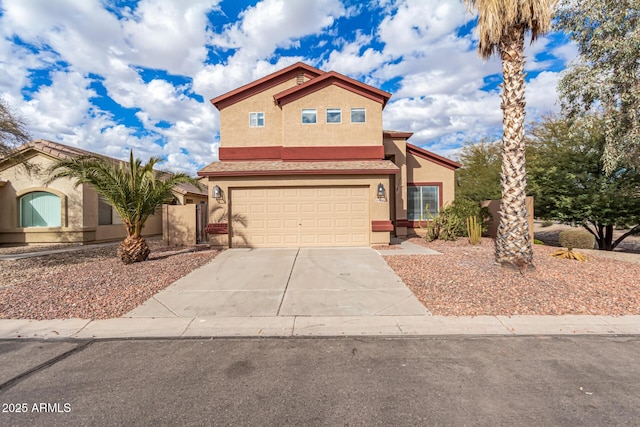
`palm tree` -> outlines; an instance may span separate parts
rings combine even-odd
[[[525,112],[524,40],[526,31],[531,31],[531,41],[550,30],[551,18],[558,0],[463,0],[468,8],[478,10],[479,54],[485,60],[495,53],[499,53],[502,61],[503,77],[502,109],[503,113],[502,164],[502,199],[500,211],[501,218],[496,239],[495,260],[505,266],[518,266],[523,273],[533,261],[533,252],[527,219],[524,128]]]
[[[131,149],[129,162],[127,163],[99,156],[82,156],[67,160],[61,160],[49,168],[50,177],[48,183],[61,178],[69,178],[75,180],[75,185],[88,184],[110,204],[111,204],[121,217],[127,232],[127,236],[118,248],[118,255],[124,264],[145,261],[151,251],[141,233],[147,218],[153,214],[157,207],[172,200],[173,196],[172,189],[175,185],[182,183],[190,183],[201,189],[199,182],[183,173],[171,174],[154,172],[154,166],[162,160],[153,156],[144,166],[139,158],[135,158]]]

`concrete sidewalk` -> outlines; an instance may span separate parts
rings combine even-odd
[[[155,338],[190,337],[285,337],[308,336],[426,336],[449,335],[496,335],[507,336],[530,335],[640,335],[640,316],[570,316],[488,316],[466,317],[424,316],[353,316],[331,317],[279,316],[257,317],[129,318],[122,318],[103,320],[85,320],[79,319],[35,321],[31,320],[0,320],[0,339],[30,338],[35,339],[94,339],[151,337]]]

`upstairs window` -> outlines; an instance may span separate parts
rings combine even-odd
[[[20,227],[61,227],[61,200],[59,196],[51,193],[38,191],[26,194],[19,199],[20,219]]]
[[[264,127],[264,113],[262,112],[252,112],[250,113],[249,114],[249,123],[250,127]]]
[[[317,113],[316,109],[303,109],[302,112],[302,124],[316,124],[317,122]]]
[[[327,109],[326,112],[326,123],[337,123],[335,124],[341,123],[341,109]]]
[[[365,123],[366,119],[366,112],[365,108],[352,108],[351,111],[351,123]]]

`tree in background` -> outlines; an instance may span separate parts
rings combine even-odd
[[[579,224],[595,236],[600,250],[612,250],[628,236],[640,233],[640,174],[637,168],[618,164],[617,168],[607,174],[603,160],[606,144],[605,129],[607,120],[599,116],[590,116],[574,121],[556,117],[547,117],[541,122],[533,126],[532,138],[527,142],[532,151],[528,157],[529,185],[530,194],[534,196],[536,214],[542,218],[559,220],[566,223]],[[614,241],[613,236],[614,227],[632,228]]]
[[[29,141],[30,137],[27,127],[23,119],[12,112],[9,106],[4,99],[0,98],[0,158],[8,157],[9,155],[13,154],[16,147]]]
[[[162,160],[153,156],[144,166],[140,159],[135,158],[131,149],[129,164],[98,156],[83,156],[68,160],[62,160],[51,166],[49,182],[62,178],[69,178],[75,181],[75,185],[88,184],[111,204],[121,217],[127,232],[127,236],[118,248],[118,254],[124,264],[143,261],[149,257],[150,249],[141,234],[145,223],[149,216],[153,214],[158,206],[173,199],[172,188],[178,184],[189,183],[201,188],[200,182],[183,173],[173,174],[163,174],[158,179],[158,172],[154,171],[154,166]]]
[[[571,119],[587,116],[594,109],[604,117],[603,129],[606,144],[603,153],[606,171],[612,173],[619,169],[619,164],[632,164],[640,167],[640,0],[562,0],[558,10],[556,28],[565,32],[578,46],[579,56],[564,73],[558,86],[563,111]]]
[[[526,197],[525,149],[524,136],[525,108],[524,44],[525,33],[530,32],[532,41],[549,30],[556,0],[464,0],[467,6],[478,10],[479,54],[485,60],[495,53],[500,53],[503,72],[502,99],[503,121],[502,156],[502,201],[500,211],[501,216],[496,239],[496,261],[504,265],[518,266],[522,272],[533,262],[533,250],[529,235],[529,228],[527,220]]]
[[[456,199],[461,198],[477,201],[500,199],[501,195],[500,179],[501,163],[501,152],[500,141],[492,142],[484,140],[479,143],[473,144],[468,144],[462,147],[458,153],[458,160],[463,166],[455,171],[456,181]]]

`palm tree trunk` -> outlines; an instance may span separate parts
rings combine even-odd
[[[500,211],[500,222],[497,233],[495,253],[497,262],[505,266],[518,267],[522,273],[533,263],[533,250],[531,244],[527,219],[526,198],[525,148],[524,137],[525,103],[524,92],[525,83],[524,74],[524,26],[519,24],[509,27],[504,33],[499,47],[502,60],[503,74],[504,78],[502,100],[504,134],[502,142],[502,199]]]
[[[123,263],[128,264],[145,261],[148,257],[150,253],[150,249],[144,238],[140,235],[135,235],[135,234],[125,238],[125,239],[118,247],[117,253]]]

